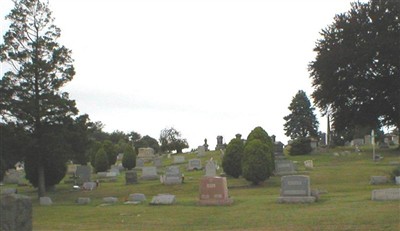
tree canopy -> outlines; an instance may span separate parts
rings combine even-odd
[[[291,139],[294,139],[302,137],[310,137],[308,136],[316,137],[318,132],[317,133],[318,127],[318,122],[314,113],[312,112],[315,110],[312,106],[305,92],[300,89],[293,98],[288,108],[291,113],[284,117],[285,123],[284,125],[285,135],[291,137]]]
[[[335,15],[333,23],[321,31],[322,38],[317,41],[315,49],[316,57],[309,65],[310,75],[314,89],[312,96],[317,106],[324,112],[330,113],[333,120],[333,126],[336,132],[352,133],[356,129],[362,127],[379,128],[385,125],[400,128],[400,17],[400,1],[386,0],[371,0],[366,3],[355,2],[351,4],[351,8],[348,12]]]
[[[186,140],[186,139],[181,138],[181,133],[174,128],[172,127],[170,128],[166,128],[161,131],[159,140],[161,144],[160,149],[162,150],[160,151],[165,151],[170,152],[176,150],[177,152],[178,153],[182,153],[183,148],[188,148],[188,144]]]

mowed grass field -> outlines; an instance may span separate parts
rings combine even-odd
[[[232,206],[198,206],[199,188],[200,177],[204,175],[203,171],[187,172],[185,163],[180,165],[181,170],[185,175],[185,182],[181,185],[166,186],[157,181],[141,181],[134,185],[125,185],[124,174],[119,175],[117,182],[101,183],[99,187],[93,191],[72,191],[70,184],[61,183],[56,187],[56,191],[47,193],[55,203],[51,206],[39,206],[35,189],[30,187],[17,187],[19,193],[31,196],[33,203],[33,230],[400,230],[400,201],[371,201],[371,192],[375,189],[391,188],[400,187],[392,183],[381,185],[369,185],[370,177],[376,175],[389,175],[394,167],[391,162],[400,162],[400,151],[392,149],[376,151],[385,158],[377,163],[372,161],[372,150],[366,146],[361,153],[355,153],[353,148],[343,148],[302,156],[288,157],[288,159],[298,162],[298,174],[311,176],[311,188],[327,191],[318,202],[310,204],[280,204],[276,202],[280,192],[280,177],[275,175],[258,186],[252,186],[242,178],[237,179],[227,178],[230,196],[235,200]],[[151,198],[160,193],[176,194],[177,204],[168,206],[155,206],[149,205]],[[123,203],[131,193],[144,193],[147,198],[147,202],[137,205],[124,205]],[[119,203],[102,207],[102,198],[108,196],[118,197]],[[220,163],[220,151],[207,153],[206,157],[201,158],[204,167],[206,160],[212,157]],[[92,202],[88,205],[76,205],[75,200],[79,197],[90,197]],[[306,170],[302,161],[311,159],[314,163],[314,170]],[[197,156],[193,153],[184,154],[186,161]],[[163,162],[164,167],[171,164],[171,160],[164,157]],[[345,150],[347,154],[336,156],[332,153],[344,154]],[[14,186],[6,185],[1,188]]]

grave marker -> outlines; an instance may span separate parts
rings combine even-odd
[[[388,189],[384,189],[374,190],[372,192],[372,200],[377,201],[397,200],[400,200],[400,188],[386,188]]]
[[[281,194],[279,198],[278,197],[278,202],[283,203],[308,203],[315,202],[316,198],[312,196],[311,197],[310,180],[309,176],[299,175],[292,175],[290,176],[285,176],[281,177]]]
[[[30,197],[22,195],[16,194],[10,194],[2,197],[0,201],[0,230],[21,231],[32,231],[32,202]]]
[[[202,177],[200,182],[200,186],[199,205],[229,205],[233,203],[233,199],[229,198],[226,178],[224,177],[211,177],[206,176]]]
[[[209,160],[208,162],[207,160],[207,163],[205,167],[205,176],[210,176],[212,177],[217,175],[216,172],[216,168],[217,170],[216,164],[213,160]]]
[[[152,166],[150,167],[143,167],[142,170],[142,174],[141,179],[146,180],[155,180],[159,178],[159,176],[158,176],[156,167]]]
[[[275,175],[286,175],[295,174],[296,172],[296,168],[294,163],[290,160],[275,160]]]
[[[201,160],[199,159],[192,159],[188,161],[188,166],[187,170],[191,171],[194,170],[201,170],[202,168]]]

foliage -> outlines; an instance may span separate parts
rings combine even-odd
[[[166,128],[161,131],[159,140],[161,144],[160,149],[164,152],[170,152],[176,150],[177,153],[182,153],[182,150],[189,147],[186,139],[182,139],[181,137],[181,133],[174,128],[172,127],[170,128]]]
[[[98,141],[95,141],[91,142],[88,152],[89,154],[90,162],[93,167],[95,166],[96,156],[97,152],[102,148],[102,143]]]
[[[227,146],[225,153],[222,160],[222,167],[225,173],[230,176],[237,178],[241,175],[242,169],[241,163],[244,150],[244,145],[243,141],[239,138],[235,138],[231,140]]]
[[[271,169],[269,163],[272,161],[269,153],[273,151],[265,143],[258,139],[255,139],[247,142],[244,148],[244,154],[242,158],[242,174],[245,179],[251,182],[256,185],[265,180],[271,176],[273,170]]]
[[[134,149],[129,145],[128,144],[125,148],[124,154],[123,156],[122,163],[123,167],[129,170],[130,170],[136,166],[136,154]]]
[[[310,75],[314,89],[312,96],[316,104],[322,111],[331,114],[335,131],[342,134],[349,133],[350,138],[356,127],[368,127],[377,130],[384,125],[400,128],[400,22],[399,18],[400,12],[400,1],[386,0],[371,0],[366,3],[355,2],[351,4],[351,9],[346,13],[336,15],[332,24],[322,30],[321,34],[323,38],[318,41],[314,50],[317,54],[316,59],[309,64]]]
[[[23,128],[30,136],[29,148],[30,158],[35,160],[25,162],[27,168],[36,168],[38,180],[38,196],[45,196],[45,186],[50,184],[45,183],[45,171],[47,162],[57,162],[65,158],[56,156],[50,146],[55,146],[44,139],[49,136],[46,132],[53,134],[52,127],[62,125],[78,112],[74,101],[69,99],[68,93],[59,91],[63,86],[72,79],[75,73],[72,63],[71,51],[56,42],[60,35],[60,29],[55,26],[47,3],[43,3],[38,0],[22,0],[14,2],[14,8],[6,18],[11,21],[10,29],[4,34],[4,44],[0,44],[0,61],[8,64],[12,68],[0,79],[0,93],[1,97],[0,108],[2,120],[6,122],[14,122]],[[68,143],[67,136],[61,135],[56,137],[63,140],[50,139],[58,143]],[[53,160],[47,158],[56,158]]]
[[[296,139],[290,144],[289,155],[301,155],[308,154],[312,151],[311,144],[311,140],[310,138],[300,137]]]
[[[89,116],[85,114],[78,117],[73,121],[69,125],[69,130],[68,139],[71,144],[71,153],[70,153],[72,161],[75,163],[83,165],[87,165],[89,158],[89,154],[87,151],[90,146],[90,139],[89,141],[90,133],[90,127],[92,124],[90,121]]]
[[[3,156],[0,155],[0,181],[1,183],[3,179],[7,170],[8,169],[4,159]]]
[[[397,165],[391,172],[390,177],[391,175],[391,180],[394,181],[395,181],[395,177],[396,177],[400,176],[400,165]]]
[[[104,142],[103,140],[102,146],[107,155],[108,159],[108,161],[109,167],[114,164],[115,164],[117,157],[118,153],[117,152],[117,147],[113,142],[109,140],[105,140]]]
[[[136,151],[137,152],[139,148],[144,148],[149,147],[154,149],[155,153],[158,153],[160,149],[160,148],[159,144],[157,140],[147,135],[145,136],[144,136],[138,140],[134,142],[134,146]]]
[[[254,128],[249,134],[247,138],[247,142],[246,144],[253,140],[257,139],[262,141],[267,147],[269,151],[266,153],[269,155],[268,160],[268,169],[270,170],[269,174],[273,174],[272,173],[275,168],[275,159],[273,151],[274,149],[274,145],[271,138],[268,134],[262,127],[258,126],[259,127]]]
[[[313,111],[316,110],[312,106],[305,92],[300,89],[293,98],[288,108],[291,113],[284,117],[285,123],[284,125],[285,135],[291,137],[291,139],[295,139],[301,137],[305,137],[309,136],[313,137],[317,137],[318,133],[318,122],[315,115]]]
[[[27,151],[27,146],[28,148],[31,141],[26,131],[20,126],[14,123],[0,123],[0,141],[1,139],[0,151],[3,165],[6,170],[14,167],[17,162],[24,160],[24,155]]]
[[[108,170],[110,165],[109,165],[107,153],[105,152],[104,148],[100,148],[97,152],[95,158],[95,164],[94,166],[96,173],[99,172],[104,172]]]

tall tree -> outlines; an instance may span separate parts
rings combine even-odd
[[[68,93],[59,91],[61,87],[72,79],[75,73],[72,63],[71,51],[57,42],[60,35],[60,29],[53,24],[54,20],[48,7],[48,3],[44,3],[39,0],[23,0],[14,2],[14,8],[6,18],[11,21],[10,29],[4,34],[4,44],[0,44],[0,60],[9,64],[11,70],[5,73],[0,82],[0,93],[1,97],[0,108],[2,121],[14,122],[25,129],[29,134],[32,140],[29,148],[32,162],[25,164],[34,166],[34,170],[37,174],[38,197],[43,196],[45,192],[45,164],[50,160],[58,161],[58,158],[50,147],[55,147],[55,144],[49,144],[48,138],[56,143],[63,143],[61,139],[67,142],[63,135],[50,136],[72,116],[76,115],[78,111],[73,100],[69,99]]]
[[[300,89],[293,98],[288,108],[291,112],[290,114],[284,117],[285,123],[284,125],[285,135],[289,136],[293,139],[310,136],[316,137],[318,134],[318,122],[315,115],[313,111],[316,110],[312,106],[305,92]]]
[[[170,128],[166,128],[161,131],[159,140],[161,144],[160,149],[161,147],[161,151],[168,151],[168,152],[176,150],[178,154],[179,153],[182,153],[183,148],[188,148],[188,144],[186,140],[181,138],[181,133],[174,128],[172,127]]]
[[[348,12],[339,14],[334,17],[334,22],[321,32],[322,39],[318,40],[314,49],[317,54],[315,60],[309,64],[310,75],[314,89],[312,96],[317,106],[324,112],[330,107],[332,123],[336,133],[352,133],[356,129],[367,127],[378,129],[384,125],[400,127],[400,1],[388,0],[371,0],[366,3],[355,2],[351,4],[351,8]]]

